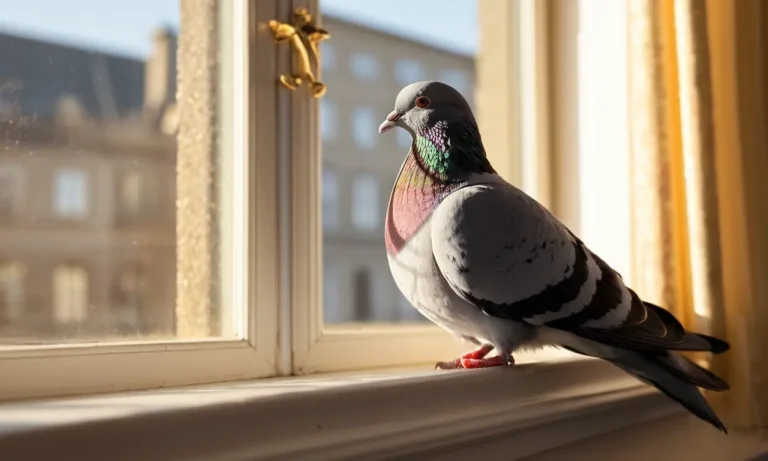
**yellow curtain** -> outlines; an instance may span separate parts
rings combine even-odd
[[[768,79],[768,3],[760,0],[628,0],[629,44],[631,167],[633,182],[634,276],[636,287],[648,299],[670,308],[689,328],[728,339],[732,347],[728,353],[715,357],[698,357],[709,361],[709,367],[729,380],[731,392],[707,394],[728,425],[750,429],[768,424],[768,258],[768,92],[764,87]]]

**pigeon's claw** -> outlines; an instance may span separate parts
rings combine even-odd
[[[463,361],[470,361],[466,363],[474,363],[478,361],[483,361],[485,356],[493,350],[493,346],[489,344],[485,344],[475,350],[463,353],[460,357],[448,362],[438,362],[435,366],[436,369],[446,369],[473,368],[477,368],[477,366],[471,366],[467,367],[463,366]]]
[[[510,364],[500,356],[493,356],[495,357],[477,359],[467,358],[461,358],[461,368],[467,369],[480,368],[489,368],[491,367],[506,366]]]
[[[461,360],[462,359],[458,358],[451,361],[446,362],[442,361],[436,363],[435,368],[436,369],[450,370],[462,368],[461,364]]]

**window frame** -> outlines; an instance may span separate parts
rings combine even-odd
[[[218,37],[210,43],[218,43],[226,49],[221,67],[233,90],[219,106],[230,106],[229,116],[222,113],[221,145],[231,149],[231,164],[223,169],[229,172],[221,181],[230,195],[224,214],[228,222],[221,230],[226,235],[221,246],[226,257],[222,261],[232,270],[224,278],[222,302],[232,309],[243,335],[243,339],[189,338],[166,341],[125,341],[37,346],[5,346],[0,348],[0,376],[14,376],[12,380],[0,380],[0,400],[12,400],[210,383],[270,376],[276,374],[277,336],[277,299],[278,279],[274,268],[278,263],[277,206],[275,109],[277,88],[275,84],[277,48],[273,45],[269,31],[256,26],[278,15],[280,1],[249,2],[245,0],[218,3],[214,0],[187,3],[190,12],[182,10],[182,21],[189,20],[191,34],[213,29]],[[199,117],[191,123],[208,119]],[[197,62],[205,57],[195,56]],[[249,121],[259,119],[258,125]],[[251,39],[257,33],[260,39]]]
[[[283,92],[278,96],[290,110],[287,123],[291,125],[291,145],[279,154],[286,159],[282,165],[290,182],[290,211],[283,210],[289,217],[290,249],[287,253],[289,286],[285,288],[291,315],[289,325],[281,324],[281,331],[289,330],[291,360],[285,360],[294,375],[400,366],[434,365],[437,361],[444,360],[466,351],[467,345],[455,339],[452,335],[433,325],[376,323],[323,326],[322,297],[322,226],[320,213],[321,205],[321,139],[319,127],[319,103],[302,90],[288,93]],[[322,26],[322,16],[318,0],[293,0],[289,9],[304,7],[315,13]],[[290,64],[287,59],[283,63],[284,69]]]
[[[51,452],[70,453],[74,447],[96,459],[107,459],[123,452],[141,460],[192,459],[241,459],[283,461],[302,459],[378,459],[387,458],[433,460],[458,459],[493,459],[503,452],[512,460],[522,460],[536,454],[544,455],[557,447],[563,447],[637,425],[653,428],[654,420],[673,417],[675,422],[688,422],[706,438],[711,429],[703,423],[692,421],[678,404],[609,363],[584,359],[562,363],[545,363],[508,370],[444,373],[426,371],[399,373],[388,370],[374,373],[273,379],[263,383],[226,384],[191,390],[167,390],[8,406],[3,414],[6,425],[0,432],[4,451],[10,458],[43,458]]]
[[[452,358],[472,347],[434,324],[362,323],[324,326],[322,308],[322,232],[320,211],[321,149],[322,142],[319,130],[319,103],[304,92],[297,92],[282,96],[290,107],[291,145],[283,154],[291,185],[289,288],[291,312],[290,329],[292,361],[291,370],[296,375],[388,367],[433,366],[438,361]],[[515,90],[521,61],[517,50],[521,20],[518,13],[522,10],[517,2],[509,2],[508,14],[502,15],[497,27],[503,38],[500,51],[510,56],[503,70],[505,78],[499,78],[497,60],[485,60],[495,64],[478,69],[478,73],[486,73],[486,88],[491,81],[500,90],[478,105],[478,119],[482,122],[484,109],[488,110],[486,120],[499,110],[499,95],[504,94],[502,107],[513,122],[520,119],[520,111],[524,109]],[[522,161],[519,147],[496,150],[509,154],[500,163],[507,166],[506,176],[514,182],[522,175],[518,167]],[[322,16],[318,0],[294,0],[291,7],[305,7],[316,13],[322,25]],[[542,353],[523,354],[518,362],[530,362],[568,354],[547,351]],[[538,24],[542,24],[546,9],[533,8],[533,3],[526,11]],[[520,128],[510,129],[508,122],[503,129],[497,132],[504,138]],[[486,144],[497,145],[500,140],[487,140],[496,137],[490,133],[484,137]],[[540,163],[540,159],[530,156],[526,160]],[[481,96],[485,87],[479,83],[478,92]],[[539,67],[536,72],[545,72],[546,68]]]
[[[235,7],[225,30],[237,29],[259,37],[239,49],[244,78],[259,65],[241,96],[234,138],[223,141],[242,167],[233,179],[243,186],[225,213],[239,214],[240,226],[231,229],[233,249],[241,253],[230,280],[245,281],[230,290],[234,301],[248,306],[247,326],[257,341],[189,341],[71,346],[42,349],[0,350],[0,376],[15,376],[14,381],[0,380],[0,397],[52,396],[49,383],[56,383],[58,395],[182,385],[324,371],[366,369],[364,374],[276,379],[265,382],[216,385],[194,390],[176,389],[79,399],[72,406],[59,400],[4,407],[28,420],[0,435],[11,451],[68,450],[74,443],[93,448],[144,450],[145,458],[250,456],[255,459],[296,459],[311,454],[329,459],[358,458],[379,454],[428,459],[506,452],[519,459],[563,445],[684,411],[676,404],[607,362],[579,357],[504,370],[440,372],[382,370],[378,377],[370,368],[430,364],[466,347],[436,326],[356,325],[322,331],[319,289],[322,263],[319,136],[316,102],[302,91],[290,92],[277,87],[274,76],[290,67],[290,55],[273,44],[262,24],[265,19],[289,17],[293,6],[309,6],[315,12],[318,3],[234,0]],[[522,177],[521,162],[538,160],[522,154],[518,143],[520,111],[517,75],[486,67],[479,75],[481,128],[497,133],[486,138],[486,146],[504,146],[503,150],[489,150],[490,155],[508,154],[493,159],[502,174],[518,185]],[[503,35],[494,66],[508,67],[516,58],[518,36],[504,26],[506,18],[532,13],[532,0],[519,0],[531,2],[525,10],[516,2],[484,2],[488,22],[501,20],[499,29],[483,22],[483,31]],[[205,434],[214,425],[224,437],[199,437],[189,444],[189,433]],[[504,130],[493,131],[493,113],[505,123]],[[378,415],[377,424],[363,424],[372,412]],[[73,418],[60,413],[83,410]],[[136,433],[145,442],[136,448]],[[102,442],[82,445],[84,439]],[[259,124],[247,123],[259,115]],[[482,386],[486,393],[472,392]]]
[[[554,137],[574,138],[573,127],[564,123],[554,124],[550,119],[556,108],[569,103],[574,89],[565,81],[556,79],[551,70],[553,66],[567,67],[573,64],[560,55],[552,54],[552,42],[560,45],[572,37],[552,25],[555,21],[578,22],[579,6],[531,0],[519,0],[494,6],[493,27],[483,24],[484,42],[494,44],[492,52],[478,61],[475,96],[477,117],[489,157],[501,175],[513,183],[523,187],[546,206],[558,213],[574,213],[571,203],[555,199],[569,194],[574,184],[568,180],[561,186],[556,178],[563,171],[552,167],[566,156],[564,152],[551,153]],[[405,366],[428,366],[461,353],[472,347],[434,325],[371,323],[324,326],[321,301],[322,234],[320,230],[318,209],[321,160],[317,102],[297,92],[291,95],[291,119],[298,130],[292,131],[291,170],[292,219],[291,293],[293,373],[300,374]],[[568,355],[547,351],[521,355],[520,364]],[[294,0],[294,6],[305,6],[311,11],[321,12],[317,0]]]
[[[275,84],[275,76],[292,68],[289,48],[276,46],[268,30],[260,25],[272,18],[288,18],[296,6],[319,12],[318,0],[251,2],[236,0],[217,28],[223,45],[231,47],[232,62],[228,62],[238,94],[222,102],[234,109],[221,115],[232,136],[222,138],[221,147],[234,153],[222,159],[234,162],[224,169],[230,173],[229,199],[222,203],[225,213],[234,223],[222,245],[224,267],[230,268],[224,297],[241,321],[245,335],[243,340],[201,339],[120,343],[61,345],[50,347],[17,346],[0,349],[0,375],[18,377],[13,381],[0,381],[0,400],[196,384],[280,375],[357,370],[387,367],[431,366],[471,348],[435,325],[378,323],[323,326],[322,299],[321,145],[318,102],[302,88],[292,93]],[[535,34],[545,33],[548,8],[535,6],[532,0],[522,0],[506,5],[496,32],[503,34],[499,51],[506,59],[485,61],[503,64],[503,78],[498,78],[499,68],[481,67],[478,73],[478,121],[490,134],[484,138],[487,146],[498,146],[513,139],[504,149],[489,149],[489,154],[504,152],[504,157],[491,158],[502,174],[516,184],[526,177],[521,164],[544,161],[536,152],[523,155],[517,140],[525,129],[517,123],[529,111],[547,106],[545,97],[537,98],[533,108],[522,104],[519,91],[521,57],[518,51],[522,22],[533,21]],[[504,130],[488,129],[492,114],[507,116]],[[540,125],[532,135],[543,143],[551,133],[547,125]],[[518,360],[521,364],[561,354],[533,354]],[[536,66],[546,82],[547,66]],[[57,389],[50,389],[49,382],[57,382]],[[203,0],[205,6],[216,0]]]

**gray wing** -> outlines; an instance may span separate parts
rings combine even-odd
[[[450,194],[434,212],[431,227],[434,258],[445,279],[457,294],[491,316],[560,329],[609,345],[649,351],[678,350],[715,350],[722,346],[712,338],[687,333],[680,323],[666,310],[642,301],[605,262],[593,253],[544,207],[520,190],[506,183],[467,186]]]

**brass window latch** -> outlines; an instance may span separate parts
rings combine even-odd
[[[269,21],[268,25],[274,36],[276,43],[289,43],[293,50],[297,69],[291,75],[287,74],[280,75],[279,80],[283,86],[291,90],[295,90],[304,83],[308,85],[313,97],[320,98],[325,95],[327,89],[326,85],[316,79],[320,66],[320,57],[318,47],[318,43],[322,40],[330,38],[330,34],[325,30],[316,26],[312,16],[306,8],[298,8],[293,13],[291,23],[284,23],[273,19]]]

